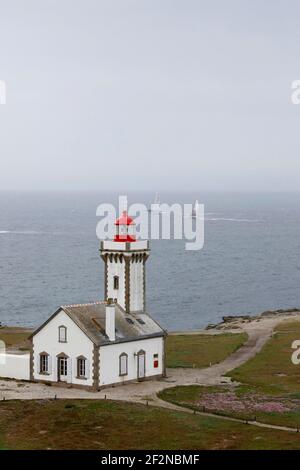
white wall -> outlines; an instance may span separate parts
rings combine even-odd
[[[144,309],[144,305],[143,286],[144,282],[143,277],[144,266],[143,261],[134,262],[136,261],[130,263],[130,310],[134,312],[135,311],[139,311]]]
[[[128,380],[133,380],[137,379],[137,358],[136,354],[142,349],[146,352],[146,377],[164,373],[163,372],[163,337],[147,339],[125,343],[114,344],[100,347],[100,386],[115,383],[121,383]],[[128,354],[128,375],[119,377],[119,355],[124,352]],[[153,367],[153,355],[158,354],[159,365],[158,369]]]
[[[108,259],[108,285],[107,298],[117,298],[117,302],[125,309],[125,262],[115,261],[110,262]],[[143,285],[144,282],[143,277],[144,266],[143,261],[134,262],[130,261],[130,311],[136,311],[143,310],[144,306]],[[113,276],[119,276],[119,289],[117,290],[113,289]]]
[[[30,380],[30,353],[22,354],[10,354],[0,353],[0,377],[5,378],[9,378],[23,380]]]
[[[108,258],[107,264],[108,262],[108,285],[107,298],[117,298],[117,302],[121,305],[124,310],[125,308],[125,260],[121,263],[120,261],[116,262],[114,261],[110,262]],[[113,279],[114,275],[119,277],[119,290],[112,289],[114,284]]]
[[[93,385],[92,369],[93,363],[93,343],[70,318],[65,312],[61,311],[38,333],[33,337],[34,355],[34,379],[52,381],[57,382],[58,375],[57,368],[57,355],[63,353],[69,356],[70,360],[68,365],[71,372],[67,382],[87,386]],[[87,358],[88,380],[76,378],[77,374],[77,363],[76,358],[81,355]],[[46,351],[50,356],[50,375],[39,374],[39,354]],[[67,343],[61,343],[58,340],[58,326],[67,326]]]
[[[149,249],[147,240],[138,240],[134,242],[128,243],[121,242],[117,242],[110,240],[105,240],[101,243],[103,243],[103,250],[117,251],[121,251],[142,250],[147,250]],[[129,244],[129,249],[128,247]]]

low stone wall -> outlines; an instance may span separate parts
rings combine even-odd
[[[20,354],[0,353],[0,378],[8,378],[22,380],[30,380],[30,353]]]

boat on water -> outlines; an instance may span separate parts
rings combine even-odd
[[[162,212],[160,205],[161,207],[160,197],[158,192],[156,192],[155,195],[154,201],[150,206],[148,210],[150,212]]]
[[[192,214],[191,215],[193,219],[194,217],[194,219],[199,217],[199,207],[200,209],[199,205],[198,200],[196,200],[194,206],[192,210]]]

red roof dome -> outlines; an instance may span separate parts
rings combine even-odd
[[[121,217],[120,217],[116,220],[115,225],[135,225],[135,223],[133,219],[129,216],[128,215],[127,211],[123,211]]]
[[[133,219],[129,216],[128,215],[127,211],[123,211],[121,217],[120,217],[116,220],[115,224],[117,227],[117,233],[114,238],[114,241],[119,242],[134,242],[136,241],[135,230],[135,223]]]

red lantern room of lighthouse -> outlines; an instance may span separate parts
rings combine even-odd
[[[115,223],[116,229],[116,234],[114,238],[115,243],[116,242],[135,242],[136,240],[135,229],[135,223],[133,219],[128,215],[127,211],[123,211],[121,217],[117,219]]]
[[[136,240],[136,225],[134,219],[128,215],[127,211],[123,211],[121,215],[115,222],[116,232],[113,240],[104,240],[100,242],[100,254],[105,266],[104,284],[105,300],[112,299],[127,313],[131,313],[145,311],[146,288],[145,275],[145,263],[149,255],[149,240]]]

